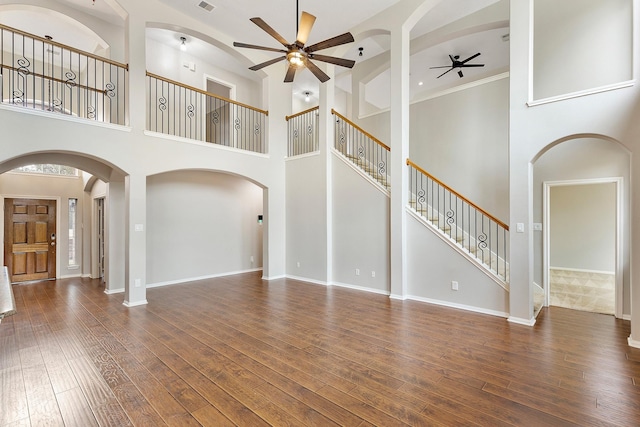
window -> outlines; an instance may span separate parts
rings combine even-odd
[[[69,207],[68,230],[69,234],[68,243],[69,246],[68,251],[69,255],[68,264],[69,267],[74,267],[78,266],[78,262],[76,252],[76,247],[77,229],[76,225],[77,217],[77,199],[73,198],[69,198]]]
[[[61,165],[51,164],[30,164],[32,165],[27,165],[13,169],[13,172],[26,173],[31,173],[52,175],[67,176],[77,176],[78,172],[76,168]]]

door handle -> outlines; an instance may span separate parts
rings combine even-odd
[[[51,246],[55,246],[55,242],[51,242]]]

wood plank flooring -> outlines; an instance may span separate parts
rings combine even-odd
[[[504,319],[344,289],[313,285],[291,280],[261,281],[259,272],[153,289],[147,291],[148,306],[124,308],[122,295],[106,295],[97,280],[71,279],[13,286],[18,313],[4,319],[0,325],[0,426],[58,425],[77,426],[193,426],[332,425],[353,426],[437,425],[530,426],[640,426],[640,350],[627,347],[630,323],[610,316],[558,308],[543,309],[534,328],[511,324]]]

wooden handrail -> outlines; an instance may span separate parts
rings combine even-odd
[[[495,222],[502,227],[507,231],[509,231],[509,226],[486,211],[477,205],[436,178],[432,175],[427,172],[408,158],[407,157],[406,164],[409,166],[411,166],[438,184],[443,187],[456,196]]]
[[[48,80],[65,84],[69,83],[64,80],[49,76],[29,71],[28,75],[30,75]],[[94,88],[73,82],[73,87],[80,87],[80,88],[100,93],[105,94],[108,92],[106,90]],[[11,70],[11,71],[20,72],[19,68],[9,66],[4,64],[0,64],[0,67]]]
[[[294,114],[289,116],[285,116],[286,121],[290,121],[289,120],[302,115],[306,114],[315,110],[319,110],[319,106],[317,106]]]
[[[43,42],[45,44],[53,46],[89,57],[118,67],[123,68],[128,71],[128,64],[125,64],[115,61],[87,52],[77,49],[67,45],[63,44],[32,34],[7,26],[0,24],[0,29],[5,30]]]
[[[227,102],[258,112],[262,113],[268,116],[268,111],[259,109],[255,107],[245,104],[226,98],[219,96],[201,89],[184,84],[177,81],[173,80],[151,73],[147,71],[146,76],[154,78],[165,82],[171,84],[182,87],[189,90]]]
[[[386,150],[390,152],[390,147],[389,147],[378,139],[373,136],[351,121],[333,109],[332,108],[331,113],[339,117],[346,122],[371,139]]]

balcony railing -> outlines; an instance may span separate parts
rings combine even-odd
[[[286,117],[288,124],[288,149],[287,156],[290,157],[318,151],[319,147],[318,117],[319,113],[319,107],[315,107]]]
[[[509,226],[464,197],[422,169],[407,158],[407,164],[409,168],[409,198],[411,207],[432,225],[499,278],[505,282],[509,280],[508,254]]]
[[[200,89],[193,87],[147,72],[147,92],[148,100],[147,129],[156,132],[259,153],[267,153],[267,120],[268,112],[218,96]]]
[[[336,117],[334,129],[335,135],[334,141],[335,149],[341,153],[355,164],[359,168],[368,174],[385,188],[389,188],[390,182],[390,178],[388,167],[390,148],[375,137],[371,135],[342,115],[332,109],[332,114]]]
[[[127,76],[128,66],[90,53],[6,26],[0,24],[0,45],[2,49],[0,60],[0,102],[13,105],[74,116],[102,122],[124,125],[127,117]]]

